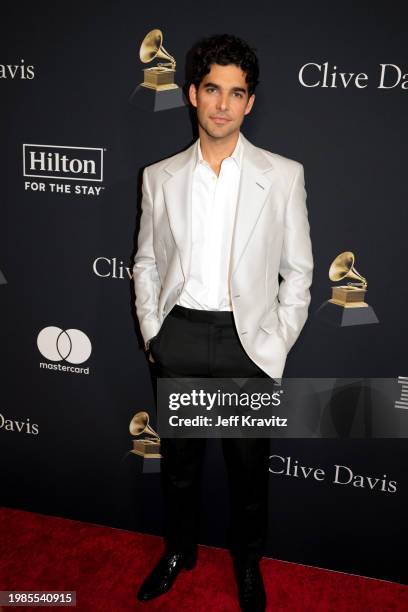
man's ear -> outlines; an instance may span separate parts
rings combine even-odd
[[[190,84],[189,89],[189,99],[191,104],[195,107],[197,107],[197,90],[195,85],[194,84]]]
[[[255,99],[255,94],[252,94],[249,98],[247,104],[246,109],[244,114],[246,115],[249,114],[253,106]]]

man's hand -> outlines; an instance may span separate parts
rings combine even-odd
[[[150,349],[150,345],[151,341],[154,337],[151,337],[145,344],[145,349],[148,354],[148,359],[151,363],[155,363],[155,361],[153,357]]]

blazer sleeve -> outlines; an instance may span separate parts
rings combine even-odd
[[[148,173],[147,168],[143,171],[142,194],[142,211],[139,230],[137,251],[134,259],[133,276],[136,298],[135,302],[136,306],[136,311],[144,341],[146,347],[146,342],[157,334],[160,328],[160,323],[158,317],[158,305],[161,288],[161,284],[157,269],[153,245],[154,226],[153,219],[153,202],[149,185]]]
[[[279,331],[284,340],[288,352],[297,339],[306,321],[311,297],[309,289],[312,281],[313,267],[313,259],[307,210],[306,205],[306,193],[304,183],[304,169],[299,163],[289,193],[285,214],[283,247],[281,254],[279,273],[282,277],[278,295],[279,300],[278,313],[280,326]]]

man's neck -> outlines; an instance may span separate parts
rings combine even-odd
[[[218,176],[220,170],[221,164],[224,159],[232,155],[237,143],[240,134],[239,130],[225,138],[212,138],[203,130],[199,126],[199,135],[201,152],[204,160],[211,166]]]

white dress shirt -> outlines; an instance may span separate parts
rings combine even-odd
[[[229,288],[229,272],[232,239],[242,162],[242,150],[241,133],[239,135],[236,146],[231,156],[222,160],[219,177],[203,158],[199,138],[196,142],[196,164],[193,172],[192,195],[192,247],[190,272],[177,304],[189,308],[205,310],[232,310],[232,306]]]

